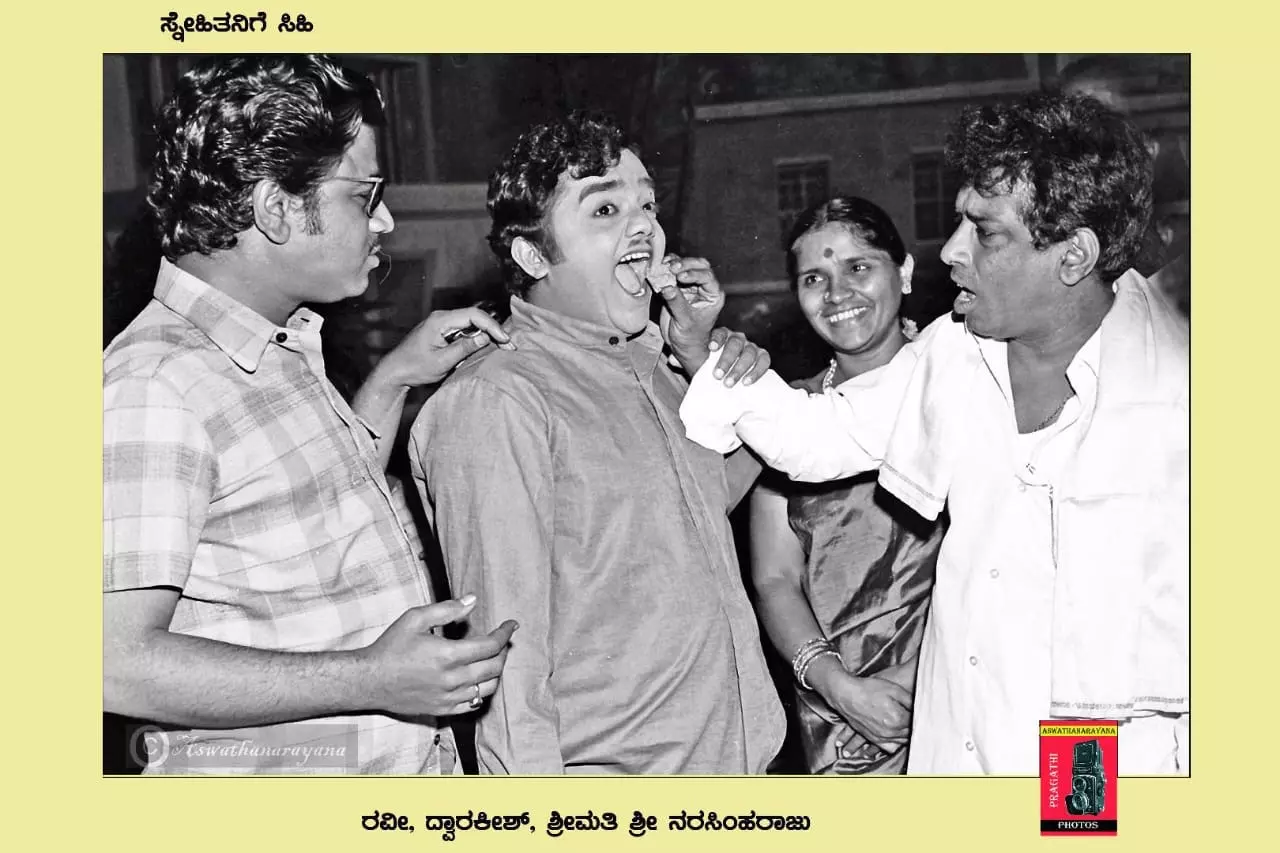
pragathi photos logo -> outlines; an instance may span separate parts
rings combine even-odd
[[[1118,772],[1118,722],[1107,720],[1048,720],[1040,723],[1041,835],[1117,835],[1116,783]]]

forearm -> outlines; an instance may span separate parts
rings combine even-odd
[[[340,713],[376,710],[378,686],[360,651],[292,653],[254,649],[202,638],[177,634],[158,628],[146,632],[127,648],[107,647],[104,651],[104,711],[187,727],[230,728],[270,724]]]
[[[352,409],[378,432],[378,436],[374,439],[380,467],[385,470],[397,435],[410,385],[404,382],[387,359],[383,359],[374,369],[366,381],[357,392],[352,402]]]
[[[841,395],[814,395],[789,386],[771,370],[751,386],[738,385],[727,389],[705,364],[694,377],[679,411],[689,438],[709,448],[728,453],[744,441],[768,464],[795,479],[811,481],[833,480],[878,467],[888,429],[897,408],[889,411],[874,405],[858,405]]]
[[[777,579],[764,584],[756,583],[760,616],[770,640],[779,654],[789,662],[803,644],[824,634],[801,587],[788,579]]]
[[[816,638],[825,636],[802,589],[797,585],[779,580],[760,591],[760,614],[767,633],[780,655],[790,662],[805,643]],[[806,682],[830,704],[833,698],[830,683],[833,675],[844,669],[835,655],[824,655],[813,660],[806,671]]]
[[[672,347],[672,353],[676,358],[687,377],[693,377],[710,357],[709,345],[704,345],[700,347]]]

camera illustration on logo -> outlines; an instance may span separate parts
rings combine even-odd
[[[1067,812],[1074,815],[1098,815],[1103,811],[1105,804],[1106,777],[1103,767],[1103,752],[1097,739],[1076,743],[1073,748],[1072,777],[1072,792],[1066,799]]]

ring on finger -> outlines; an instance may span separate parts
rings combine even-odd
[[[469,701],[469,705],[471,708],[475,708],[479,707],[482,701],[480,694],[480,688],[478,683],[473,684],[474,695]]]

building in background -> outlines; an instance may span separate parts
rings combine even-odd
[[[768,347],[782,375],[792,378],[814,372],[824,352],[798,310],[785,278],[784,235],[798,211],[835,193],[869,196],[892,215],[917,261],[916,287],[906,310],[922,322],[948,309],[953,294],[938,253],[952,226],[956,181],[943,169],[940,155],[948,122],[966,104],[1057,85],[1059,74],[1080,55],[1049,54],[941,55],[448,54],[343,56],[376,79],[387,101],[388,127],[380,131],[380,154],[397,229],[382,242],[392,261],[377,270],[365,295],[324,309],[326,362],[340,390],[351,394],[373,364],[430,311],[503,296],[503,284],[487,244],[486,178],[519,133],[530,124],[567,109],[594,108],[614,114],[638,141],[655,180],[671,250],[710,258],[730,297],[722,321]],[[103,76],[104,254],[104,345],[144,306],[153,286],[159,251],[140,213],[152,149],[151,124],[156,110],[198,55],[104,55]],[[1124,107],[1158,144],[1156,203],[1174,241],[1184,239],[1190,213],[1190,56],[1127,55],[1122,62],[1101,62],[1112,82],[1119,67]],[[104,719],[104,767],[130,769],[119,719]],[[424,398],[419,390],[405,408],[407,424]],[[790,678],[786,661],[778,663],[779,679]]]
[[[791,75],[776,74],[778,96],[700,105],[695,109],[682,242],[687,252],[711,258],[730,297],[724,321],[746,331],[769,348],[783,376],[799,376],[817,369],[822,348],[795,306],[786,277],[784,240],[798,212],[835,194],[863,195],[883,207],[893,218],[917,264],[913,291],[903,309],[922,325],[948,310],[955,292],[938,254],[954,226],[955,177],[944,168],[942,154],[948,124],[963,107],[1057,86],[1059,73],[1080,57],[1073,54],[798,56]],[[1189,57],[1185,55],[1145,55],[1107,64],[1110,74],[1123,67],[1126,109],[1158,144],[1156,201],[1164,212],[1189,211]],[[822,85],[835,91],[810,93]]]
[[[800,210],[835,193],[864,194],[892,214],[917,262],[916,288],[907,310],[922,322],[948,309],[952,291],[938,253],[952,226],[955,182],[942,167],[941,152],[948,122],[965,105],[1057,85],[1057,77],[1078,54],[846,54],[834,55],[632,54],[446,54],[442,55],[349,55],[341,58],[375,77],[387,100],[389,126],[380,132],[380,150],[397,228],[384,244],[391,258],[363,297],[325,310],[332,349],[352,385],[428,311],[502,296],[502,283],[486,243],[485,180],[522,129],[559,111],[591,107],[614,114],[638,141],[655,179],[671,250],[709,258],[730,295],[723,321],[767,345],[785,376],[809,371],[817,346],[788,292],[782,236]],[[105,55],[104,60],[104,242],[108,274],[104,287],[104,338],[119,330],[149,293],[145,229],[134,228],[151,151],[150,126],[155,110],[198,55]],[[1166,211],[1189,210],[1189,55],[1136,55],[1125,62],[1125,106],[1161,144],[1159,200]]]

